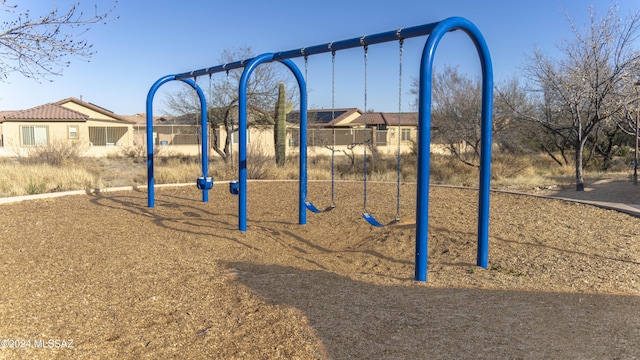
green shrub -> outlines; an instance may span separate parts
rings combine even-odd
[[[35,180],[31,179],[26,184],[24,190],[26,194],[31,195],[43,193],[45,192],[46,186],[44,183],[33,181]]]

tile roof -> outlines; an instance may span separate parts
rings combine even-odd
[[[137,113],[139,114],[129,115],[124,115],[123,117],[127,119],[127,121],[134,123],[137,125],[145,125],[146,123],[146,118],[145,114],[141,114]]]
[[[307,116],[310,126],[316,125],[325,126],[331,126],[340,122],[354,113],[358,113],[361,111],[356,108],[343,108],[341,109],[311,109],[307,110]],[[298,124],[300,120],[300,111],[291,111],[287,116],[287,122],[291,123]]]
[[[49,103],[24,110],[9,112],[0,118],[0,122],[9,121],[33,120],[40,121],[79,121],[83,122],[87,120],[88,116],[76,111],[68,109],[56,104]]]
[[[78,99],[74,97],[70,97],[59,101],[54,104],[59,105],[63,105],[70,102],[74,103],[97,112],[123,122],[131,123],[133,122],[123,116],[115,114],[115,113],[109,110],[94,104]]]
[[[414,112],[393,113],[377,112],[362,113],[358,108],[348,108],[346,109],[336,109],[308,110],[307,116],[309,121],[309,126],[345,126],[362,125],[373,126],[377,125],[398,126],[399,121],[401,126],[418,126],[418,113]],[[300,122],[300,111],[291,111],[287,116],[287,122],[296,124]],[[354,114],[359,114],[359,116],[347,123],[340,123]]]
[[[1,122],[3,118],[4,119],[5,116],[7,116],[12,113],[16,111],[14,110],[0,110],[0,120]]]
[[[381,113],[384,119],[385,123],[389,126],[399,126],[397,125],[406,126],[418,126],[418,112],[407,112],[399,113],[395,113]]]
[[[373,126],[377,125],[396,126],[418,126],[418,114],[414,112],[393,113],[377,112],[362,113],[358,108],[347,108],[345,109],[336,109],[308,110],[308,119],[310,126],[319,125],[325,127],[334,126],[345,126],[362,125]],[[287,115],[287,122],[296,124],[299,123],[299,111],[293,111]],[[356,118],[347,123],[342,121],[355,114],[359,114]]]
[[[378,125],[384,125],[385,123],[384,116],[383,118],[382,113],[374,112],[373,113],[369,112],[370,113],[365,113],[363,114],[352,122],[354,124],[361,124],[369,126]]]
[[[416,112],[398,113],[393,113],[375,112],[373,113],[366,113],[362,116],[356,119],[351,123],[356,124],[365,124],[369,126],[377,125],[396,126],[418,126],[418,115]]]
[[[146,114],[136,113],[138,114],[130,115],[120,115],[128,121],[135,124],[135,125],[139,125],[146,126]],[[173,117],[158,116],[154,116],[153,119],[153,124],[156,125],[163,124],[167,124],[167,121],[169,121],[173,119]]]

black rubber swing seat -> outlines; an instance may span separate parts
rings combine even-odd
[[[306,208],[315,213],[317,213],[326,212],[334,209],[335,207],[336,206],[332,204],[323,210],[317,208],[314,204],[309,201],[305,201],[305,204]]]

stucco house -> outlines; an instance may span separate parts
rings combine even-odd
[[[339,151],[361,146],[365,142],[365,133],[369,139],[376,139],[370,143],[380,152],[387,154],[396,154],[398,147],[398,137],[400,137],[400,149],[402,153],[411,152],[417,137],[418,115],[414,112],[402,113],[364,112],[356,108],[308,110],[307,114],[309,126],[308,133],[308,146],[313,148],[316,153],[330,153],[333,146]],[[298,111],[293,111],[286,117],[289,123],[298,125],[300,116]]]
[[[17,111],[0,111],[0,156],[14,156],[27,153],[33,147],[66,142],[82,147],[88,156],[123,155],[122,148],[131,147],[146,152],[146,118],[144,114],[123,116],[81,99],[71,97],[60,101]],[[417,137],[417,113],[402,113],[364,112],[356,108],[308,110],[308,148],[311,154],[330,154],[333,146],[339,151],[359,151],[366,136],[374,140],[371,144],[381,153],[396,154],[399,139],[402,153],[411,152]],[[183,154],[188,155],[199,155],[201,139],[197,116],[186,115],[179,117],[154,117],[154,142],[156,152],[161,155]],[[273,154],[273,125],[253,125],[248,130],[247,137],[250,150],[269,155]],[[299,111],[293,111],[287,115],[287,153],[294,154],[299,151]],[[227,133],[222,125],[209,130],[209,141],[212,148],[214,134],[219,139],[221,148]],[[238,136],[237,131],[232,136],[232,152],[238,153]],[[210,154],[215,158],[216,152],[211,148]]]
[[[86,155],[93,156],[102,156],[119,151],[120,146],[133,146],[133,122],[106,109],[76,98],[71,97],[54,103],[49,103],[25,110],[11,111],[4,111],[0,113],[0,155],[13,156],[25,153],[30,148],[37,146],[44,146],[57,142],[67,142],[81,147],[86,150]]]
[[[175,117],[167,116],[153,117],[153,136],[154,152],[160,156],[183,155],[200,156],[201,150],[201,137],[200,120],[198,114],[187,114]],[[273,132],[273,126],[266,124],[257,125],[252,120],[252,125],[247,131],[248,150],[268,155],[274,155]],[[143,113],[126,117],[134,123],[134,146],[146,148],[146,117]],[[226,131],[224,125],[219,125],[214,127],[209,126],[207,135],[210,147],[209,153],[212,158],[218,156],[215,150],[214,135],[218,140],[217,148],[222,149],[226,138]],[[231,150],[235,155],[238,151],[238,130],[231,133]],[[298,151],[296,147],[287,151]]]

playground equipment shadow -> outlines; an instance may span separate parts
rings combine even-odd
[[[545,358],[608,358],[614,354],[620,358],[631,358],[637,354],[639,342],[636,338],[640,320],[636,310],[640,307],[640,297],[620,295],[475,289],[467,288],[436,288],[399,285],[379,285],[321,270],[304,270],[276,265],[257,265],[246,263],[231,263],[227,265],[238,273],[237,280],[273,305],[301,309],[323,345],[322,352],[330,358],[347,359],[474,358],[479,359]]]

